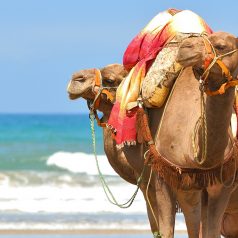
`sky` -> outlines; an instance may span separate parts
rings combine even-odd
[[[223,1],[219,0],[122,0],[115,1],[107,0],[0,0],[0,113],[87,113],[87,107],[83,100],[69,101],[66,90],[67,84],[73,72],[88,68],[99,68],[111,63],[122,63],[122,58],[124,51],[131,40],[156,14],[169,8],[190,9],[204,18],[214,31],[226,31],[238,36],[237,16],[238,1],[234,0]]]

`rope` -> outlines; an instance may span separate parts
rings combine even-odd
[[[156,223],[156,228],[157,226],[158,231],[154,232],[153,234],[154,238],[162,238],[162,236],[159,231],[159,225],[158,221],[154,212],[153,208],[149,199],[148,193],[149,185],[151,181],[152,175],[152,166],[151,168],[149,178],[146,189],[146,199],[148,203],[150,209],[154,219]],[[144,158],[146,158],[146,154],[150,151],[148,150],[147,150],[144,155]]]
[[[163,111],[160,121],[159,126],[156,133],[155,138],[157,138],[159,136],[161,129],[165,114],[165,113],[167,110],[168,105],[171,99],[174,92],[175,88],[177,84],[178,79],[179,79],[182,74],[184,70],[184,69],[183,67],[180,71],[178,76],[173,85],[170,93],[168,97],[167,101],[163,110]]]
[[[117,206],[121,208],[129,208],[132,204],[139,190],[141,184],[145,169],[145,164],[143,167],[142,172],[138,179],[137,180],[137,187],[135,191],[131,197],[127,202],[120,204],[116,199],[108,185],[100,169],[98,160],[96,152],[96,143],[95,134],[94,119],[95,119],[93,111],[90,111],[90,122],[92,134],[92,143],[93,151],[95,159],[99,177],[101,183],[105,194],[107,198],[110,203]]]
[[[94,155],[98,172],[99,177],[105,194],[107,198],[110,203],[119,207],[120,208],[129,208],[132,204],[139,190],[141,184],[145,169],[145,163],[144,165],[141,174],[137,180],[137,187],[134,193],[128,201],[124,203],[120,204],[119,204],[108,185],[100,169],[98,160],[96,152],[96,145],[95,132],[94,121],[95,117],[93,111],[90,111],[90,122],[92,134],[92,143]],[[155,220],[158,231],[153,232],[153,237],[156,238],[162,238],[162,237],[159,231],[159,224],[151,204],[148,195],[149,184],[150,184],[152,176],[152,167],[150,173],[150,174],[146,189],[146,199],[148,203],[154,219]],[[149,151],[148,149],[144,154],[144,160],[146,160],[146,156]]]
[[[201,77],[202,78],[203,78],[205,82],[206,80],[207,79],[211,69],[214,65],[215,64],[216,64],[218,60],[222,59],[224,57],[234,53],[238,51],[238,49],[234,49],[234,50],[228,52],[221,55],[217,55],[216,51],[213,45],[209,39],[207,35],[201,34],[203,35],[201,35],[205,46],[206,46],[205,39],[207,40],[207,41],[210,45],[212,49],[213,55],[214,53],[214,58],[213,58],[211,63],[209,65],[205,70]]]
[[[200,165],[204,164],[206,160],[207,154],[207,124],[206,119],[205,104],[204,93],[205,89],[204,86],[205,82],[209,75],[211,68],[216,64],[218,60],[237,51],[237,49],[231,51],[221,55],[217,56],[216,50],[215,49],[213,45],[207,36],[208,35],[201,35],[204,42],[205,47],[206,45],[205,39],[207,41],[212,49],[212,53],[214,54],[214,57],[208,67],[207,67],[202,75],[199,80],[200,86],[199,88],[201,93],[200,98],[200,106],[201,112],[200,116],[195,125],[194,131],[192,137],[192,145],[194,153],[194,160]],[[201,161],[198,157],[198,145],[196,145],[197,141],[196,140],[200,127],[201,129],[202,144],[201,153]],[[222,174],[222,169],[221,172]]]
[[[178,76],[174,83],[168,98],[165,105],[160,121],[159,126],[157,130],[155,138],[156,137],[158,137],[160,133],[164,117],[167,110],[168,105],[171,99],[174,92],[175,88],[177,84],[177,82],[180,77],[181,76],[184,69],[183,67],[180,71]],[[154,212],[149,199],[148,196],[148,190],[152,174],[152,166],[151,168],[150,175],[148,185],[147,183],[146,194],[146,198],[148,202],[150,208],[155,221],[156,221],[156,225],[158,229],[158,231],[154,232],[153,234],[154,238],[162,238],[162,236],[159,231],[159,225],[159,224]]]
[[[204,92],[202,86],[201,84],[200,86],[200,92],[201,90],[200,99],[200,106],[201,114],[197,121],[195,125],[194,130],[192,137],[192,145],[194,153],[194,158],[196,162],[200,165],[204,164],[205,160],[206,162],[207,154],[207,125],[206,118],[205,105]],[[201,153],[202,153],[201,157],[201,161],[198,157],[198,145],[196,145],[196,139],[200,128],[201,128],[202,144]],[[200,81],[200,85],[201,83],[202,85],[202,81]]]

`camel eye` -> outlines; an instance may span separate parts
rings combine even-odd
[[[217,45],[214,47],[218,50],[223,50],[227,47],[224,45]]]
[[[105,81],[109,83],[114,83],[116,81],[114,79],[106,78],[104,78]]]

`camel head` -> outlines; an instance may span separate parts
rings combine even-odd
[[[184,67],[192,66],[196,78],[199,78],[203,73],[211,61],[211,56],[212,48],[209,43],[213,46],[217,56],[223,55],[234,50],[238,49],[238,39],[234,36],[228,33],[222,32],[218,32],[212,34],[208,36],[207,41],[204,36],[200,36],[190,37],[184,40],[181,44],[178,53],[176,61]],[[208,87],[212,90],[217,90],[227,80],[223,75],[221,67],[216,63],[210,70],[209,76]],[[237,51],[220,58],[230,72],[234,79],[237,77],[238,69],[238,51]],[[208,51],[210,46],[210,52]]]
[[[68,85],[67,91],[70,99],[74,100],[78,98],[83,98],[88,101],[93,101],[96,95],[95,78],[95,69],[85,69],[74,73]],[[101,74],[102,78],[102,82],[103,86],[108,87],[113,87],[109,90],[115,99],[116,88],[112,88],[118,86],[122,80],[128,73],[124,68],[123,65],[117,64],[110,64],[100,69]],[[106,95],[102,94],[99,96],[101,97],[100,104],[98,110],[103,112],[105,114],[110,112],[113,104],[107,99]]]

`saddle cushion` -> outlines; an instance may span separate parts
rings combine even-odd
[[[163,48],[157,56],[155,60],[150,68],[147,73],[142,83],[142,95],[143,101],[146,107],[162,107],[167,97],[174,82],[178,76],[182,68],[176,61],[176,57],[178,52],[180,42],[185,38],[189,36],[189,34],[180,34],[174,37],[174,39]]]

